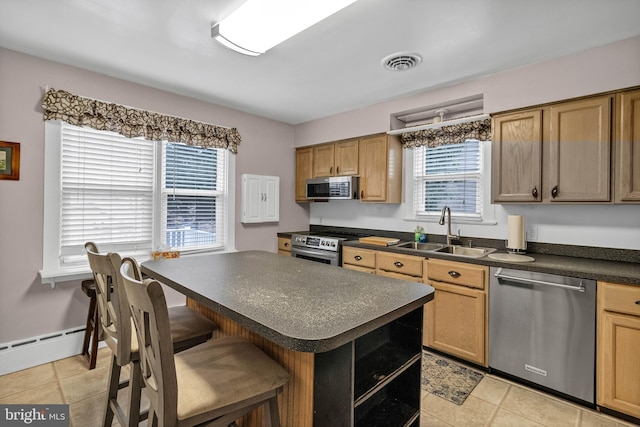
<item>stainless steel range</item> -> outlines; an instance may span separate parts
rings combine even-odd
[[[348,237],[341,236],[302,234],[292,234],[291,239],[291,253],[293,257],[301,258],[313,261],[327,264],[340,266],[341,262],[342,242],[348,239]]]

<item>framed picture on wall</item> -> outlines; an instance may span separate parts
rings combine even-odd
[[[19,180],[20,156],[20,143],[0,141],[0,180]]]

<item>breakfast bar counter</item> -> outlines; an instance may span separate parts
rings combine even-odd
[[[419,425],[420,403],[420,373],[423,305],[433,299],[433,288],[427,285],[367,274],[296,258],[259,251],[242,252],[149,261],[142,264],[143,272],[187,296],[187,305],[218,322],[220,335],[242,335],[253,342],[289,370],[291,377],[279,399],[282,426],[361,426],[378,424],[384,420],[384,425]],[[260,425],[260,412],[244,418],[242,425]]]

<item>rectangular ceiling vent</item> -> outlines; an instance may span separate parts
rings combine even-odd
[[[459,99],[418,108],[391,114],[390,122],[390,130],[396,130],[416,126],[434,124],[462,117],[478,115],[483,113],[483,95],[479,94]]]

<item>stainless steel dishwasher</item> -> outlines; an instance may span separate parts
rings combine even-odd
[[[596,281],[590,280],[503,268],[491,268],[489,303],[489,370],[509,375],[560,393],[565,396],[591,405],[595,405],[595,348],[596,314]]]

